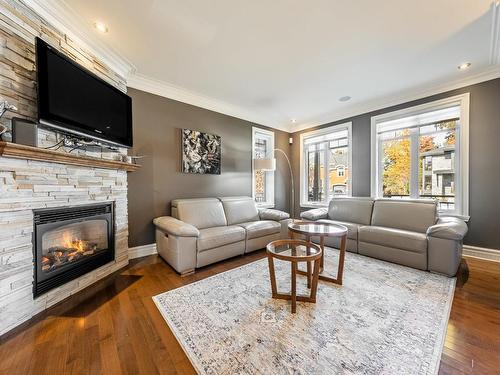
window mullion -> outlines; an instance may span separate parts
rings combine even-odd
[[[419,127],[415,128],[412,128],[410,134],[410,197],[413,199],[418,199],[419,197],[419,143]]]
[[[329,142],[325,142],[324,145],[324,157],[325,163],[324,172],[325,170],[324,179],[325,179],[324,184],[324,190],[325,192],[324,197],[322,201],[323,203],[327,203],[329,199],[329,187],[330,189],[329,182],[330,165],[329,160]]]
[[[377,159],[378,157],[377,170],[377,188],[376,197],[380,198],[383,197],[383,175],[384,171],[383,166],[383,142],[380,138],[378,141],[378,152]]]

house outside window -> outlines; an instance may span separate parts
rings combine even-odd
[[[437,199],[440,215],[455,215],[468,219],[468,120],[469,94],[462,95],[415,107],[378,116],[372,118],[372,196],[399,199]]]
[[[270,208],[274,207],[274,171],[269,171],[255,170],[253,167],[253,176],[252,180],[253,186],[253,196],[258,207],[263,207]],[[253,159],[264,158],[273,158],[274,156],[272,151],[274,148],[274,132],[268,130],[252,127]]]
[[[300,176],[301,182],[300,186],[301,206],[305,207],[316,206],[327,206],[329,201],[334,197],[345,196],[350,196],[351,192],[351,179],[350,166],[352,165],[351,128],[351,123],[346,123],[311,132],[301,134],[300,139]]]

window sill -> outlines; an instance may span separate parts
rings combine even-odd
[[[301,203],[300,206],[302,208],[326,208],[330,205],[327,203],[320,203],[316,204],[310,203]]]
[[[466,222],[467,222],[470,220],[470,216],[468,215],[463,215],[450,213],[442,212],[438,212],[438,217],[454,217],[462,220]]]
[[[275,207],[275,204],[274,203],[270,204],[272,203],[256,203],[257,208],[269,208],[271,209]]]
[[[438,212],[438,217],[455,217],[467,222],[471,219],[469,215],[463,215],[451,213],[442,212]],[[320,203],[316,204],[310,203],[301,203],[300,206],[302,208],[328,208],[330,204],[326,203]]]

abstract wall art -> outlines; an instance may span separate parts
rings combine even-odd
[[[186,129],[182,129],[182,173],[209,174],[221,174],[221,137],[217,135]]]

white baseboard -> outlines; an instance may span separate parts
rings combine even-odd
[[[463,256],[466,257],[478,258],[491,261],[500,262],[500,250],[486,248],[464,245],[463,248]]]
[[[131,248],[129,248],[129,259],[133,259],[141,257],[150,255],[157,254],[156,243],[151,243],[153,244],[144,245]]]

